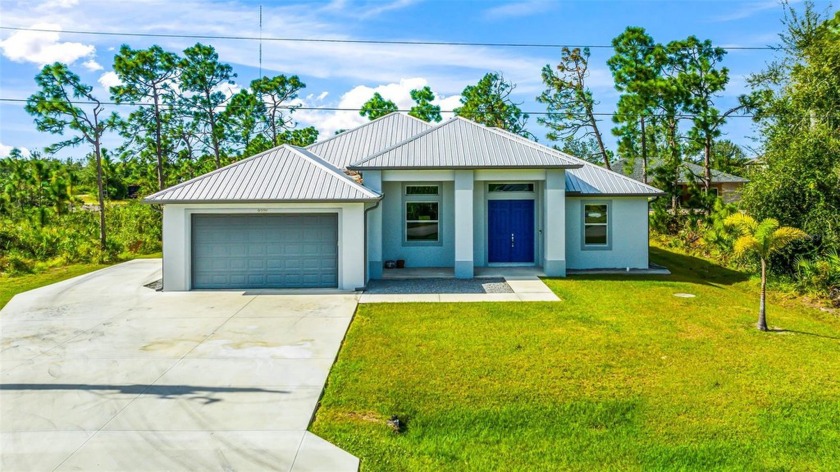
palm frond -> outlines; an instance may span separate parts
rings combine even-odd
[[[736,213],[727,217],[724,221],[724,225],[732,227],[738,230],[741,235],[754,233],[758,225],[755,219],[750,216],[743,213]]]
[[[751,252],[759,252],[760,245],[756,238],[751,235],[743,235],[736,240],[733,246],[733,251],[735,256],[740,258]]]
[[[794,241],[807,238],[808,234],[799,229],[790,227],[780,227],[775,230],[770,237],[768,246],[769,252],[773,252],[783,248]]]

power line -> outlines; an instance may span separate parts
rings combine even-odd
[[[0,30],[55,33],[104,36],[129,37],[164,38],[229,40],[244,41],[260,41],[319,43],[368,44],[391,45],[459,46],[497,47],[510,48],[570,48],[613,49],[613,45],[593,45],[550,43],[505,43],[483,42],[433,41],[348,39],[277,37],[218,35],[190,34],[111,32],[79,30],[67,30],[44,28],[31,28],[0,26]],[[730,50],[776,50],[777,48],[769,46],[722,46],[721,49]]]
[[[318,107],[296,106],[282,106],[278,108],[289,110],[328,111],[349,111],[356,112],[361,111],[361,108],[338,107]],[[124,102],[119,103],[115,102],[70,101],[71,104],[84,105],[106,105],[132,107],[151,106],[154,104],[148,103]],[[0,98],[0,102],[25,103],[27,99]],[[605,117],[620,116],[623,114],[617,113],[597,112],[592,115]],[[523,111],[523,113],[530,115],[549,115],[551,112],[543,111]],[[733,114],[726,117],[729,118],[753,118],[755,115],[743,114]],[[690,119],[698,116],[691,114],[677,114],[672,117],[683,119]],[[665,117],[671,115],[659,114],[649,114],[648,117]],[[409,113],[411,109],[397,109],[396,112]],[[454,110],[441,110],[440,113],[454,113]],[[578,114],[577,116],[587,116],[584,114]],[[569,115],[563,113],[564,117]],[[226,108],[232,107],[230,105]]]

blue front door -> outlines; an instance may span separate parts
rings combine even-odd
[[[534,200],[488,200],[488,263],[525,263],[534,262]]]

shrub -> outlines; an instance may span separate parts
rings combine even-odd
[[[824,256],[812,259],[800,258],[797,261],[797,269],[798,273],[797,282],[800,289],[806,292],[827,296],[835,290],[840,289],[840,255],[835,250]]]

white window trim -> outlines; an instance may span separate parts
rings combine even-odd
[[[438,246],[442,245],[442,206],[441,183],[436,183],[413,182],[403,185],[402,228],[402,246]],[[408,220],[408,216],[407,205],[410,203],[433,203],[437,204],[438,220]],[[408,223],[431,223],[437,223],[438,231],[436,240],[408,240]],[[437,188],[437,194],[407,194],[407,188],[416,186],[424,187],[427,186],[433,186]]]
[[[581,202],[581,250],[612,250],[612,232],[611,228],[612,224],[612,208],[611,201],[606,200],[602,201],[585,201]],[[607,216],[606,223],[586,223],[586,207],[589,205],[595,205],[606,206]],[[606,244],[586,244],[586,226],[605,226],[606,230]]]

